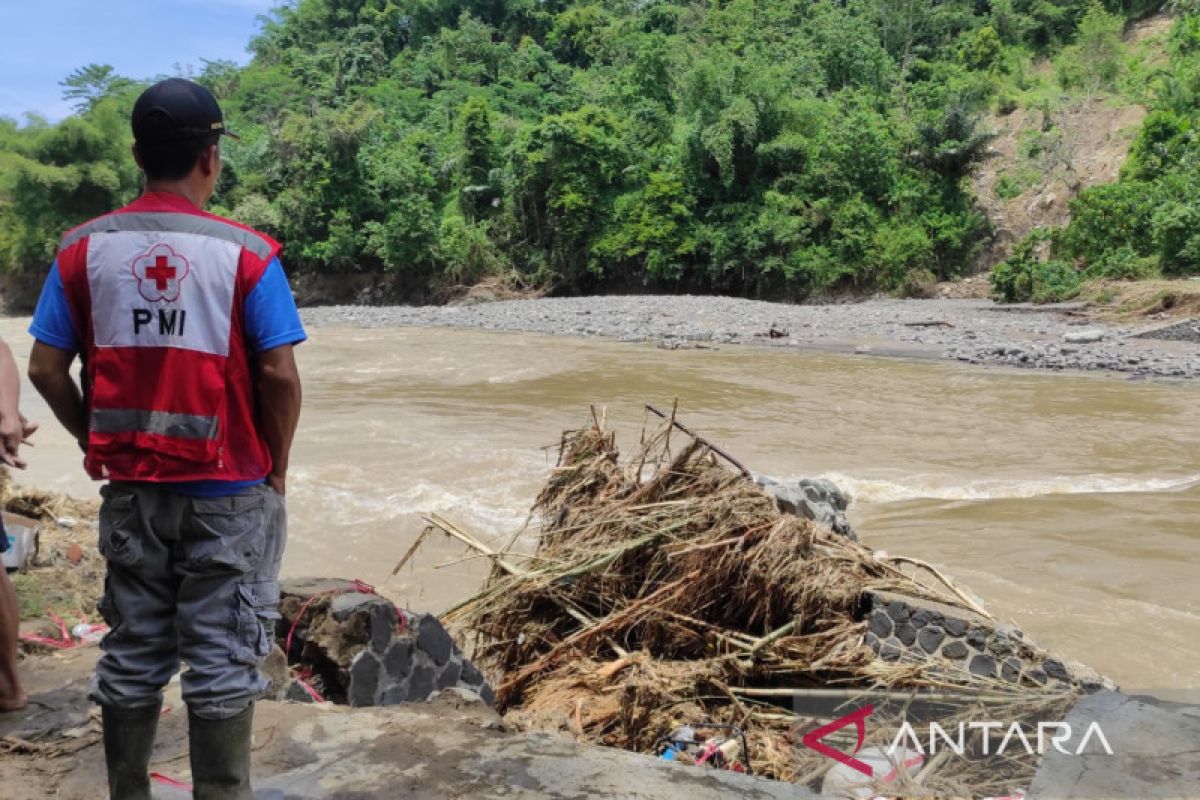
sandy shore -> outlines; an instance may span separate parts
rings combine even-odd
[[[329,306],[303,309],[303,318],[308,326],[348,325],[368,328],[445,326],[498,331],[517,331],[655,343],[664,348],[716,347],[736,344],[889,356],[946,359],[976,364],[1055,370],[1104,371],[1145,378],[1200,378],[1200,320],[1119,324],[1090,319],[1082,303],[1051,306],[997,305],[985,300],[907,300],[881,299],[842,305],[790,305],[712,296],[606,296],[501,301],[457,306]]]

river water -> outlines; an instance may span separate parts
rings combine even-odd
[[[854,494],[850,520],[868,545],[936,562],[1042,645],[1105,672],[1126,687],[1166,691],[1200,687],[1200,582],[1196,578],[1200,549],[1200,386],[1135,382],[1100,376],[1005,371],[950,364],[730,347],[717,351],[668,351],[617,342],[445,329],[364,329],[322,327],[297,351],[305,383],[305,406],[289,483],[290,537],[284,573],[362,578],[411,608],[439,611],[466,597],[486,575],[488,566],[438,536],[430,539],[413,563],[393,578],[390,571],[424,527],[419,514],[435,510],[496,543],[518,528],[552,461],[561,430],[589,420],[589,404],[606,408],[628,449],[635,444],[646,401],[668,406],[678,396],[681,418],[756,471],[776,477],[829,476]],[[43,424],[24,483],[87,495],[95,491],[82,473],[76,449],[26,384],[24,407]],[[5,319],[0,330],[25,366],[27,320]]]

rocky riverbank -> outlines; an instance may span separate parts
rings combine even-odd
[[[1108,371],[1143,378],[1200,378],[1200,320],[1117,323],[1094,318],[1083,303],[1042,306],[994,304],[985,300],[955,299],[912,300],[878,299],[843,305],[789,305],[713,296],[606,296],[602,297],[524,299],[449,306],[334,306],[305,308],[302,314],[309,327],[345,325],[369,328],[439,326],[617,339],[624,342],[653,343],[667,349],[711,348],[738,344],[797,350],[953,360],[966,363],[1052,370]]]

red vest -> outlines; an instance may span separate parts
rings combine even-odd
[[[276,241],[243,225],[203,212],[179,195],[148,192],[129,206],[68,231],[61,242],[57,262],[83,349],[89,436],[85,465],[92,478],[137,481],[258,480],[270,473],[271,459],[257,422],[254,385],[243,325],[243,303],[281,247]]]

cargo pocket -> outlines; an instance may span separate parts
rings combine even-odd
[[[104,580],[104,588],[103,593],[97,605],[97,610],[104,622],[108,625],[109,629],[105,639],[115,634],[120,626],[121,622],[121,617],[112,595],[111,580],[107,575]]]
[[[193,535],[187,559],[189,567],[199,570],[233,571],[243,573],[253,571],[262,560],[266,545],[265,524],[265,498],[259,493],[248,493],[225,498],[193,499]]]
[[[99,551],[104,558],[111,562],[124,567],[135,567],[142,561],[143,551],[140,535],[141,527],[135,495],[131,492],[105,487],[102,493],[104,497],[99,516]]]
[[[231,657],[235,662],[255,666],[259,666],[270,652],[278,621],[281,617],[278,608],[280,596],[278,583],[274,581],[238,584],[235,596],[233,639],[231,643]]]

